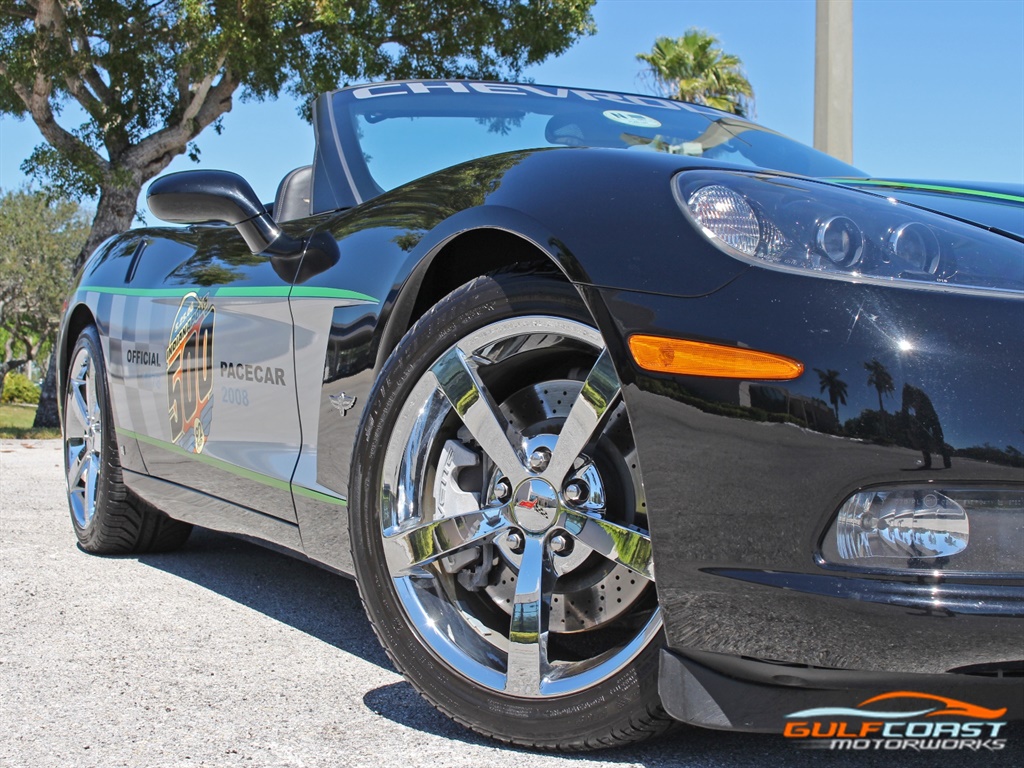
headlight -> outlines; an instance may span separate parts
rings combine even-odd
[[[774,175],[723,171],[685,171],[673,177],[674,192],[681,209],[711,242],[730,255],[767,267],[838,279],[905,284],[909,287],[951,290],[1024,292],[1024,244],[966,223],[888,198],[814,181]]]

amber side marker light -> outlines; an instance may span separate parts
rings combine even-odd
[[[803,373],[804,367],[800,362],[784,356],[750,349],[720,345],[710,343],[638,334],[630,337],[628,343],[634,359],[640,367],[650,371],[697,376],[768,380],[789,380],[797,378]]]

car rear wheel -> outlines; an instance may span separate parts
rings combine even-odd
[[[123,483],[116,437],[113,426],[105,367],[98,334],[94,326],[88,326],[80,334],[70,356],[71,364],[68,370],[63,413],[64,458],[70,511],[75,532],[82,549],[99,554],[122,554],[171,550],[181,546],[189,536],[192,526],[175,520],[130,493]]]
[[[406,335],[383,369],[364,417],[354,466],[350,513],[354,560],[364,603],[376,632],[398,668],[432,704],[457,721],[485,735],[520,745],[571,750],[605,747],[645,738],[671,726],[657,696],[658,651],[663,637],[642,479],[629,422],[609,354],[573,285],[539,274],[501,274],[473,280],[441,301]]]

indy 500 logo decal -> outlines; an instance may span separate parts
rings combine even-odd
[[[214,308],[208,296],[199,297],[196,292],[189,292],[182,300],[174,320],[166,353],[168,384],[168,411],[173,442],[189,452],[201,453],[210,431],[213,406],[213,356]]]

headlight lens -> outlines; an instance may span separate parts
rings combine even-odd
[[[706,231],[710,231],[728,247],[748,256],[756,256],[761,237],[759,220],[752,208],[740,194],[723,185],[709,184],[695,189],[689,197],[687,202],[694,217]]]
[[[825,183],[768,174],[700,170],[683,172],[674,177],[674,193],[681,208],[711,242],[728,254],[765,266],[837,279],[894,282],[925,288],[948,290],[1024,292],[1024,244],[972,225],[890,199]]]

